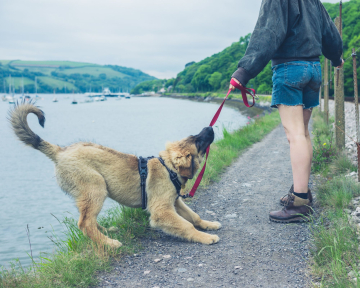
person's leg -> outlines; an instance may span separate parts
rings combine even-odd
[[[312,115],[302,110],[304,110],[302,105],[294,106],[279,105],[278,108],[283,126],[290,144],[290,154],[294,185],[294,192],[299,193],[308,193],[308,186],[311,164],[311,155],[312,148],[309,147],[309,141],[311,146],[310,138],[305,120],[307,120],[307,125],[309,120],[304,118],[304,113],[306,113],[306,117]]]
[[[312,113],[312,108],[308,109],[304,109],[303,112],[303,116],[305,131],[305,135],[307,142],[308,146],[308,150],[310,159],[308,171],[309,171],[309,176],[310,178],[311,166],[313,155],[313,148],[312,146],[310,134],[308,128],[309,123]]]

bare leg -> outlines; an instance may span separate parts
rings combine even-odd
[[[175,201],[175,206],[176,210],[179,214],[181,216],[191,223],[195,226],[200,228],[204,230],[217,230],[221,228],[221,224],[218,222],[212,222],[204,220],[202,220],[198,214],[191,210],[191,208],[186,205],[181,198],[178,198],[176,202]]]
[[[164,208],[160,210],[156,209],[155,208],[153,212],[150,206],[149,209],[150,215],[150,226],[162,229],[166,233],[194,242],[198,242],[204,244],[213,244],[218,242],[220,238],[216,235],[213,235],[198,231],[192,224],[177,214],[174,207]]]
[[[305,135],[308,145],[308,149],[310,158],[309,169],[309,176],[310,178],[311,167],[313,155],[313,147],[311,141],[310,132],[309,134],[308,126],[312,113],[312,109],[303,109],[303,115],[305,130]]]
[[[306,137],[305,121],[303,107],[301,106],[293,106],[279,105],[278,109],[280,114],[281,120],[285,130],[290,146],[290,155],[293,175],[294,187],[294,191],[298,193],[307,193],[311,164],[311,158],[310,154],[311,152],[309,144],[310,137]],[[306,114],[309,118],[307,122],[309,121],[311,115],[310,111],[310,115]]]

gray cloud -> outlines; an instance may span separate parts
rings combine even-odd
[[[220,51],[243,36],[253,31],[262,0],[225,0],[221,1],[209,0],[190,0],[174,1],[156,0],[150,1],[138,0],[3,0],[0,3],[0,33],[1,41],[0,54],[2,59],[43,60],[66,60],[119,65],[140,69],[155,76],[163,78],[173,77],[182,70],[187,62],[200,60]]]

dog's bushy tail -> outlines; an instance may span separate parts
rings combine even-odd
[[[57,153],[61,150],[61,147],[52,144],[42,139],[36,134],[32,131],[28,125],[27,119],[27,115],[31,113],[35,114],[38,118],[39,124],[44,128],[45,118],[44,112],[31,101],[29,102],[22,101],[15,104],[13,109],[9,110],[9,117],[8,119],[12,126],[13,130],[18,138],[27,145],[28,145],[44,153],[47,157],[56,162],[56,157]]]

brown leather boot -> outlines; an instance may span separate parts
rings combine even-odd
[[[311,204],[309,199],[303,199],[294,195],[293,193],[289,193],[287,197],[287,202],[282,210],[278,211],[274,211],[270,212],[269,216],[271,221],[283,223],[302,222],[306,222],[310,220],[307,216],[311,215],[313,211],[309,204]]]
[[[287,198],[288,198],[289,193],[293,193],[294,191],[294,185],[292,185],[288,193],[288,194],[287,194],[281,198],[280,199],[280,205],[284,206],[287,202]],[[311,195],[311,191],[312,190],[308,189],[308,199],[310,200],[310,204],[312,204],[313,200],[312,193]]]

